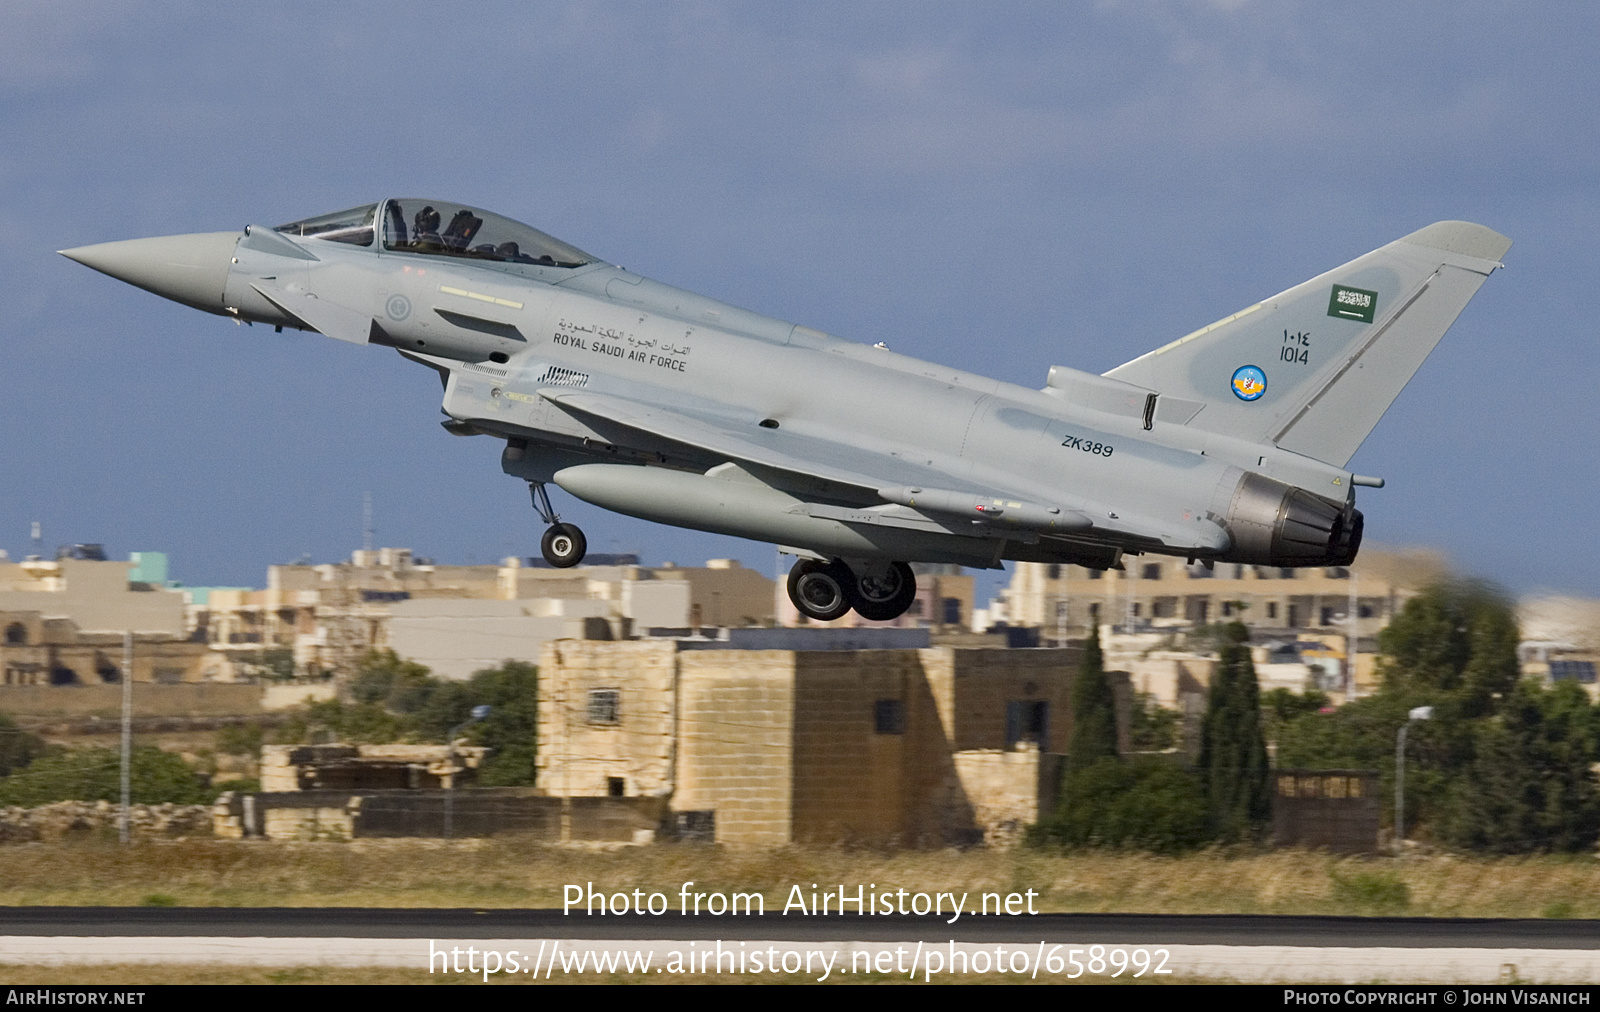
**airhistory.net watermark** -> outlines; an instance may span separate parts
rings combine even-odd
[[[523,949],[502,950],[447,943],[444,948],[429,940],[429,973],[472,974],[486,981],[499,975],[528,974],[531,979],[553,980],[556,974],[702,974],[807,975],[821,983],[837,975],[900,975],[929,982],[938,975],[1003,974],[1038,979],[1041,975],[1073,979],[1089,976],[1112,978],[1171,974],[1168,950],[1101,946],[1071,947],[1041,941],[1035,945],[924,942],[865,946],[794,947],[773,942],[726,942],[719,940],[651,945],[607,945],[590,941],[542,940]]]

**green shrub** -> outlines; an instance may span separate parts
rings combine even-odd
[[[67,800],[117,802],[120,798],[120,768],[118,751],[95,747],[77,749],[51,748],[23,770],[0,780],[0,806],[13,805],[31,807]],[[130,774],[131,802],[138,804],[207,804],[216,796],[180,756],[152,746],[137,746],[131,751]]]
[[[1206,797],[1199,779],[1171,761],[1158,757],[1138,757],[1126,762],[1108,758],[1065,776],[1058,811],[1035,830],[1034,841],[1077,847],[1104,847],[1174,853],[1197,848],[1208,842]]]

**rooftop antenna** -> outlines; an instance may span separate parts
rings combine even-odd
[[[373,551],[374,541],[374,532],[372,494],[364,491],[363,502],[363,549],[368,552]]]

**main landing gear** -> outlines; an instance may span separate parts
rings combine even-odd
[[[543,483],[530,481],[529,486],[534,508],[548,526],[541,540],[541,550],[544,557],[551,566],[558,568],[569,568],[581,563],[586,553],[586,538],[577,526],[561,522],[551,504]]]
[[[840,618],[853,608],[862,618],[872,621],[888,621],[903,615],[916,597],[916,580],[910,566],[903,562],[873,562],[854,567],[838,559],[828,562],[801,558],[792,568],[787,581],[787,591],[792,602],[800,613],[816,621],[831,621]]]

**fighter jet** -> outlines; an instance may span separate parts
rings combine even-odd
[[[925,361],[736,307],[637,275],[519,222],[459,203],[395,198],[278,226],[112,242],[61,251],[75,261],[179,303],[241,322],[314,331],[355,345],[380,344],[440,374],[447,431],[503,439],[502,471],[527,483],[545,529],[541,552],[553,566],[574,566],[585,557],[585,535],[554,511],[549,485],[602,508],[656,522],[768,542],[797,557],[787,589],[799,612],[824,622],[854,611],[877,622],[903,615],[916,595],[912,561],[997,569],[1007,559],[1120,569],[1125,556],[1155,553],[1206,566],[1224,562],[1276,567],[1345,566],[1356,557],[1364,529],[1353,491],[1384,481],[1351,473],[1345,465],[1511,245],[1488,227],[1454,220],[1433,224],[1099,375],[1054,365],[1037,391]]]

